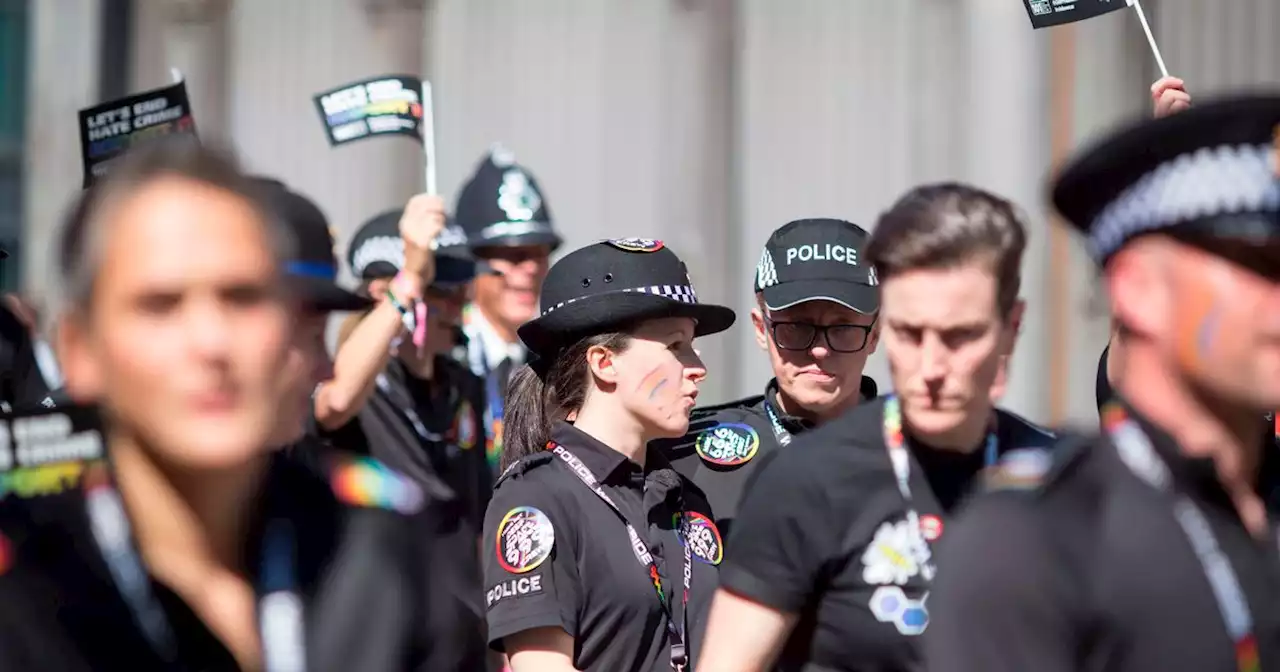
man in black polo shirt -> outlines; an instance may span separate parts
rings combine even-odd
[[[1117,361],[1116,394],[1102,410],[1103,436],[1074,439],[1056,448],[1056,459],[1047,472],[1004,470],[1004,477],[954,525],[942,554],[943,571],[930,604],[934,623],[925,642],[930,669],[944,672],[1218,670],[1280,670],[1280,571],[1275,528],[1280,510],[1280,454],[1257,440],[1257,417],[1280,404],[1280,95],[1221,100],[1123,130],[1071,161],[1053,188],[1053,202],[1066,219],[1087,235],[1091,254],[1103,267],[1114,318],[1125,331],[1124,357]]]
[[[862,374],[869,355],[875,350],[878,334],[876,326],[879,292],[873,268],[861,257],[868,233],[853,223],[834,219],[806,219],[785,224],[769,237],[756,268],[754,284],[757,306],[750,312],[757,343],[769,356],[774,376],[765,387],[764,394],[694,411],[689,433],[666,450],[678,470],[699,485],[707,495],[722,533],[727,535],[746,484],[756,467],[795,436],[835,417],[877,393],[875,381]]]

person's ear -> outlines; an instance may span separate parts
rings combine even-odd
[[[104,377],[94,351],[95,347],[89,327],[84,321],[88,317],[66,317],[58,321],[54,328],[54,344],[55,354],[63,375],[65,388],[69,396],[78,402],[90,402],[100,398],[103,392]]]
[[[767,352],[769,349],[767,326],[764,317],[760,308],[756,307],[750,311],[750,315],[754,334],[757,345],[763,350]]]
[[[615,354],[605,346],[594,345],[587,348],[586,355],[588,368],[593,378],[607,385],[616,385],[618,380],[618,372],[615,365]]]

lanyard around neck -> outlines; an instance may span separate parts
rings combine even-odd
[[[687,630],[687,616],[692,570],[692,541],[683,539],[683,588],[681,625],[677,627],[669,604],[664,592],[658,567],[647,545],[630,522],[604,490],[589,469],[565,447],[550,441],[546,448],[556,455],[575,476],[616,514],[623,522],[636,558],[645,569],[653,585],[660,603],[667,617],[667,625],[673,642],[671,650],[671,667],[675,670],[683,670],[688,661],[688,654],[685,637]],[[677,524],[676,536],[681,534]]]
[[[1169,467],[1156,451],[1147,435],[1119,404],[1110,401],[1102,410],[1103,426],[1123,463],[1142,481],[1171,500],[1174,516],[1195,552],[1211,588],[1226,629],[1233,642],[1239,672],[1251,672],[1259,669],[1257,645],[1253,630],[1252,615],[1235,571],[1213,532],[1209,522],[1199,507],[1187,496],[1175,490]]]
[[[180,669],[176,633],[152,589],[150,578],[134,544],[130,525],[121,497],[109,477],[86,488],[86,507],[94,539],[106,563],[113,580],[153,650],[171,668]],[[263,541],[262,566],[256,588],[259,598],[257,613],[263,650],[264,667],[269,672],[303,672],[305,668],[305,651],[303,643],[303,606],[297,591],[295,540],[291,527],[285,520],[270,520]]]
[[[776,440],[780,446],[787,446],[792,440],[793,436],[785,427],[782,423],[780,415],[769,400],[767,391],[763,404]]]

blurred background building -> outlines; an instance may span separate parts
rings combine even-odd
[[[449,200],[491,143],[501,140],[538,176],[569,249],[597,238],[636,235],[663,239],[687,259],[701,298],[731,303],[744,316],[738,329],[700,344],[711,371],[705,401],[759,391],[769,371],[749,332],[750,279],[767,233],[789,220],[809,216],[841,216],[866,226],[902,192],[922,180],[963,180],[997,191],[1026,207],[1033,228],[1022,290],[1030,309],[1012,369],[1007,405],[1039,421],[1093,419],[1093,377],[1107,329],[1093,270],[1073,237],[1057,233],[1045,201],[1045,181],[1063,154],[1126,118],[1150,113],[1148,88],[1158,75],[1136,18],[1127,10],[1064,28],[1033,32],[1020,0],[0,0],[0,243],[17,252],[1,278],[39,297],[56,297],[49,261],[58,219],[81,184],[76,111],[99,101],[168,84],[172,67],[184,72],[201,137],[232,143],[253,171],[280,177],[319,202],[345,240],[361,221],[420,190],[421,156],[414,143],[382,138],[330,150],[311,97],[317,92],[375,74],[421,74],[435,83],[441,187]],[[1227,89],[1280,85],[1280,5],[1276,0],[1146,0],[1145,7],[1169,66],[1199,99]],[[878,355],[869,371],[884,384],[888,373]]]

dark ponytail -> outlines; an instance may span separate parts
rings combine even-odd
[[[586,394],[589,376],[586,360],[587,349],[599,345],[619,354],[629,346],[631,337],[627,333],[614,332],[585,337],[560,351],[551,358],[521,366],[514,374],[508,386],[503,415],[503,446],[500,464],[502,471],[523,457],[543,451],[550,438],[553,423],[567,418],[570,413],[580,409]]]

